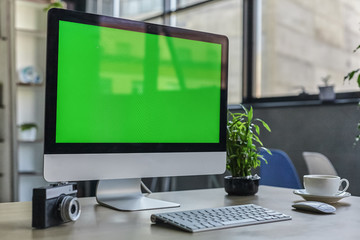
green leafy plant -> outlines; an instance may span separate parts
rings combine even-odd
[[[359,68],[357,69],[356,69],[347,74],[344,78],[344,81],[348,80],[349,81],[353,79],[357,79],[357,83],[360,88],[360,68]],[[355,144],[360,141],[360,133],[358,133],[358,134],[355,138]],[[357,130],[360,131],[360,121],[357,125]],[[354,53],[360,49],[360,45],[353,51]],[[359,105],[360,107],[360,103],[359,101]]]
[[[25,131],[33,128],[37,128],[37,125],[34,123],[23,123],[25,124],[21,124],[20,127],[21,131]]]
[[[46,12],[48,11],[52,8],[65,8],[66,6],[66,4],[60,0],[51,0],[49,5],[42,10]]]
[[[262,148],[270,154],[272,153],[262,145],[263,144],[259,138],[260,134],[260,127],[255,123],[260,123],[267,131],[271,132],[271,130],[267,123],[262,120],[257,118],[253,119],[253,108],[247,109],[241,105],[243,112],[241,113],[234,113],[228,112],[227,133],[227,140],[226,144],[227,150],[227,168],[233,177],[246,177],[251,175],[251,170],[260,166],[262,159],[267,165],[267,162],[263,155],[259,154],[259,149]]]

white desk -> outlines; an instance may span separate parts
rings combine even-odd
[[[360,198],[354,196],[343,199],[334,205],[337,209],[336,214],[326,215],[300,212],[293,210],[291,206],[293,202],[303,200],[300,196],[294,195],[290,189],[260,186],[259,192],[254,196],[244,197],[230,197],[221,189],[214,189],[157,193],[150,195],[154,198],[177,202],[181,204],[180,208],[133,212],[122,212],[113,210],[97,205],[94,198],[81,198],[82,212],[80,219],[74,223],[69,223],[43,230],[36,230],[31,228],[31,202],[11,203],[0,203],[0,240],[51,239],[66,239],[87,240],[130,239],[148,240],[155,239],[159,240],[192,239],[235,239],[239,240],[250,239],[300,239],[304,240],[317,239],[326,239],[347,240],[360,238]],[[292,216],[292,220],[280,222],[204,232],[194,234],[155,225],[150,223],[150,214],[157,212],[226,206],[225,205],[252,203],[276,210]]]

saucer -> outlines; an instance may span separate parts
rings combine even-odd
[[[305,189],[300,189],[292,191],[294,194],[302,196],[305,200],[310,201],[318,201],[328,203],[334,203],[342,199],[343,198],[351,196],[351,194],[347,192],[344,192],[338,195],[330,196],[322,196],[314,195],[307,193]]]

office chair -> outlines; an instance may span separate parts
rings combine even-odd
[[[264,157],[268,162],[268,164],[262,162],[260,169],[260,185],[264,185],[282,187],[286,188],[301,189],[302,185],[300,181],[296,170],[290,158],[284,151],[276,149],[270,149],[272,156],[264,150],[260,150],[260,154],[264,156]]]
[[[303,156],[308,169],[309,174],[316,174],[333,175],[337,176],[338,175],[330,160],[324,155],[320,153],[314,152],[303,152],[302,154]]]

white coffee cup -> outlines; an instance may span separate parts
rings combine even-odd
[[[306,192],[313,195],[322,196],[333,196],[338,195],[344,192],[348,189],[349,185],[349,181],[348,180],[344,178],[342,180],[339,176],[325,175],[304,175],[303,180],[304,185]],[[343,182],[345,182],[346,186],[340,191],[339,189]]]

